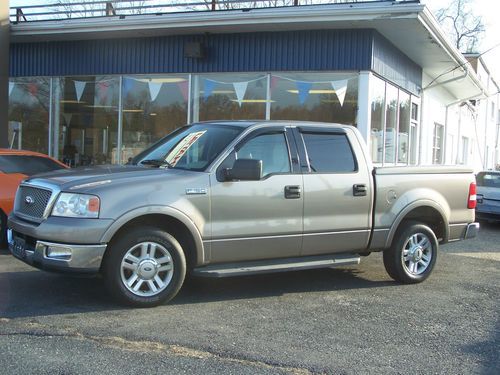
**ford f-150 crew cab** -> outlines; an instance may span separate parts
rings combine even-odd
[[[439,244],[476,236],[479,226],[474,220],[475,180],[472,170],[453,167],[393,167],[373,168],[360,133],[351,126],[301,122],[231,122],[198,123],[178,129],[135,157],[128,165],[100,167],[57,172],[25,180],[18,189],[14,209],[9,218],[9,248],[16,257],[36,267],[48,270],[102,274],[107,287],[113,295],[123,302],[139,306],[152,306],[172,299],[181,287],[187,272],[197,275],[216,277],[359,264],[360,255],[382,250],[386,270],[393,279],[405,283],[417,283],[427,278],[435,266]]]

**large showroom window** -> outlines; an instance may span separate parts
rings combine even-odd
[[[49,153],[49,147],[48,141],[49,129],[50,97],[50,78],[42,77],[31,77],[27,78],[18,78],[10,80],[9,85],[8,142],[10,147],[21,149],[21,148],[44,153]]]
[[[417,117],[413,118],[411,95],[391,84],[384,81],[378,77],[372,76],[370,84],[371,112],[371,126],[370,149],[373,162],[377,163],[390,165],[401,164],[416,164],[417,131],[418,123]],[[415,116],[418,109],[415,109]]]
[[[234,74],[217,74],[195,75],[194,78],[195,93],[193,108],[193,121],[222,120],[259,119],[266,119],[267,87],[267,83],[268,79],[266,74],[232,73]]]
[[[271,107],[270,118],[274,120],[297,120],[331,122],[352,125],[356,125],[357,119],[358,77],[354,74],[330,73],[302,73],[284,74],[272,73],[270,81]]]
[[[172,75],[170,76],[123,76],[122,81],[122,115],[123,127],[120,158],[119,162],[123,164],[150,145],[179,127],[185,125],[188,121],[187,115],[188,111],[189,75]]]
[[[54,141],[54,155],[71,167],[101,164],[108,164],[116,162],[114,155],[117,150],[118,116],[118,100],[119,78],[109,76],[81,76],[79,77],[69,77],[53,80],[53,88],[55,104],[53,137]]]
[[[358,126],[358,73],[346,72],[256,72],[250,73],[223,73],[54,77],[17,78],[10,81],[9,141],[14,147],[45,152],[72,166],[103,164],[122,164],[172,131],[188,123],[213,120],[285,120],[330,122]],[[414,163],[417,122],[411,115],[411,103],[416,98],[372,74],[370,78],[371,118],[371,154],[375,163],[396,164]]]

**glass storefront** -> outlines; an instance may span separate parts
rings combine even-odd
[[[197,121],[204,121],[226,119],[236,120],[253,119],[266,119],[267,89],[267,75],[263,74],[256,74],[237,73],[233,74],[219,74],[195,75],[194,114]]]
[[[125,163],[144,149],[175,129],[187,123],[189,79],[189,75],[173,75],[169,76],[125,76],[122,80],[122,119],[123,127],[120,158],[117,154],[117,149],[113,150],[113,162]]]
[[[357,126],[359,77],[357,73],[299,72],[256,73],[229,73],[99,76],[17,78],[10,81],[9,142],[16,148],[23,148],[49,154],[71,166],[106,164],[122,164],[167,134],[187,123],[214,120],[295,120],[331,122]],[[375,162],[398,163],[408,163],[411,139],[414,134],[410,134],[410,95],[373,76],[371,87],[372,132],[371,137],[372,156]]]
[[[117,146],[118,122],[118,99],[119,79],[115,77],[103,76],[89,77],[69,77],[53,80],[56,102],[54,134],[55,146],[59,159],[69,166],[81,166],[101,164],[110,164],[115,160],[113,156]]]
[[[303,73],[299,74],[271,74],[271,119],[316,121],[325,122],[332,122],[351,125],[356,125],[358,89],[358,76],[353,74],[323,73]]]
[[[405,164],[416,164],[417,121],[411,120],[411,95],[391,84],[373,75],[370,83],[371,133],[369,145],[373,162],[386,165]]]
[[[50,78],[38,77],[31,77],[29,78],[20,78],[14,79],[9,82],[9,109],[8,140],[9,146],[18,149],[24,149],[47,153],[49,152],[49,137],[50,93]]]

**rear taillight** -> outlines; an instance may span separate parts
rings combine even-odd
[[[476,207],[477,202],[476,187],[476,183],[474,182],[472,182],[469,187],[469,192],[468,197],[467,208],[470,209],[475,209]]]

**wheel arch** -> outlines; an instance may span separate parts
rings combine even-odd
[[[419,200],[421,201],[416,201],[406,207],[399,213],[390,229],[389,234],[386,241],[385,248],[389,248],[391,245],[397,232],[406,222],[411,221],[418,222],[429,226],[440,243],[447,243],[449,236],[449,229],[447,216],[444,209],[440,205],[433,201],[429,200]]]
[[[200,232],[193,222],[186,215],[180,211],[170,207],[144,207],[129,212],[122,216],[112,224],[104,234],[101,240],[102,243],[108,243],[108,245],[122,233],[133,227],[141,225],[148,225],[167,230],[172,235],[178,240],[184,250],[188,266],[193,266],[203,264],[206,260],[206,256]],[[108,246],[107,252],[110,246]]]

